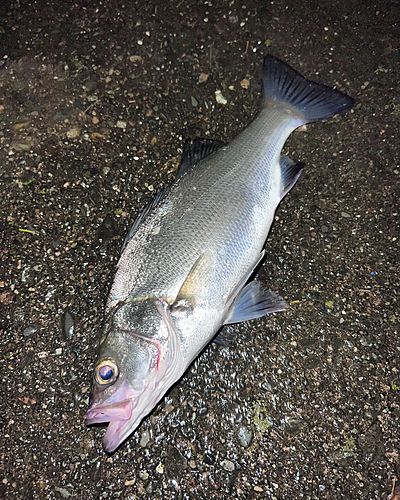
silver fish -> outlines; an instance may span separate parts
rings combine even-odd
[[[247,282],[265,254],[263,248],[271,226],[277,206],[299,178],[303,166],[281,155],[282,147],[292,131],[305,123],[329,117],[352,107],[353,100],[341,92],[306,79],[286,64],[268,55],[263,62],[263,107],[256,119],[227,146],[207,141],[197,141],[186,147],[177,177],[170,187],[155,197],[134,223],[126,239],[107,304],[107,319],[98,357],[94,370],[90,407],[87,413],[87,424],[109,423],[103,442],[104,451],[111,453],[132,433],[168,390],[183,374],[193,360],[215,336],[223,325],[256,318],[285,309],[286,302],[275,293],[262,289],[256,281]]]

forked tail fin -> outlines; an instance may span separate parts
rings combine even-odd
[[[347,109],[351,108],[354,104],[354,100],[345,94],[330,87],[308,80],[288,65],[271,55],[267,55],[264,60],[263,67],[263,96],[264,106],[269,107],[287,107],[289,112],[295,113],[302,123],[306,123],[330,117]]]

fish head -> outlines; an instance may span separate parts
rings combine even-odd
[[[103,440],[103,449],[110,454],[137,428],[141,421],[154,407],[164,394],[183,372],[183,365],[177,332],[165,306],[159,300],[146,300],[141,302],[129,302],[121,306],[112,314],[101,343],[98,357],[94,367],[91,394],[86,423],[90,425],[110,422]]]

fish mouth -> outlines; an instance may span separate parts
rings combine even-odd
[[[103,448],[106,453],[112,453],[130,433],[132,429],[132,421],[137,419],[134,414],[134,410],[138,402],[138,396],[128,385],[122,385],[112,396],[102,403],[89,408],[86,415],[86,424],[87,426],[105,423],[109,423],[106,433],[103,439]]]
[[[104,423],[109,423],[107,429],[106,433],[103,438],[103,449],[108,454],[112,454],[129,436],[139,425],[144,416],[148,414],[161,397],[158,391],[146,391],[138,393],[127,385],[123,385],[112,395],[105,401],[100,404],[95,403],[88,409],[86,417],[86,426]]]

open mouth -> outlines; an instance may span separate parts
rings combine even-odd
[[[87,410],[86,421],[87,426],[105,423],[109,423],[106,433],[103,439],[103,447],[105,452],[112,453],[122,442],[129,434],[132,425],[132,421],[136,421],[134,414],[134,410],[138,403],[138,397],[129,386],[124,384],[113,394],[105,401],[100,404],[95,404]]]
[[[106,453],[113,453],[123,441],[128,437],[132,430],[132,427],[136,427],[135,423],[138,419],[134,416],[133,411],[138,401],[132,398],[129,398],[122,401],[110,404],[105,403],[97,407],[88,410],[86,424],[91,425],[102,423],[109,423],[106,433],[103,438],[103,448]]]

